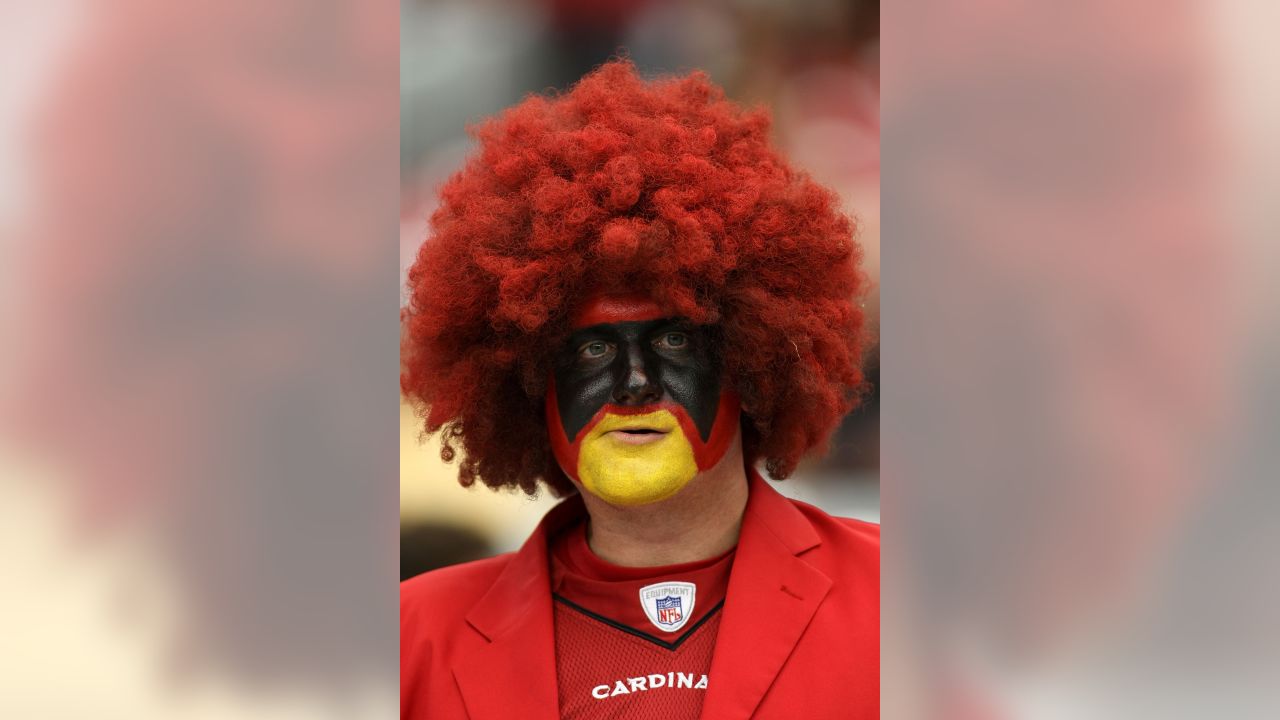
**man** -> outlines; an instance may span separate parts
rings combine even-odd
[[[855,301],[862,284],[851,227],[831,194],[788,166],[767,143],[768,117],[730,104],[701,74],[646,84],[625,61],[606,64],[559,98],[532,97],[476,129],[481,149],[443,189],[431,232],[410,275],[401,389],[424,409],[427,432],[442,431],[445,461],[462,451],[460,481],[537,492],[540,483],[568,499],[552,510],[519,552],[421,575],[402,584],[402,716],[406,718],[878,718],[879,527],[836,517],[778,495],[754,469],[761,462],[776,479],[788,476],[804,452],[821,448],[857,396],[862,316]]]

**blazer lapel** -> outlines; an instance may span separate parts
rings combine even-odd
[[[467,643],[458,651],[453,673],[471,720],[509,720],[515,716],[525,720],[557,720],[559,715],[555,656],[554,625],[546,542],[556,531],[584,514],[581,500],[573,497],[550,511],[486,594],[467,616],[467,621],[480,636],[479,642]]]
[[[833,581],[796,555],[817,546],[821,541],[804,515],[753,472],[750,479],[751,491],[728,589],[704,703],[703,718],[718,720],[749,719],[775,679],[831,587]]]

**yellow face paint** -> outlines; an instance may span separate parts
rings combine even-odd
[[[588,491],[614,505],[631,506],[652,503],[672,496],[685,486],[698,472],[693,450],[674,414],[664,409],[649,413],[634,415],[607,414],[591,428],[582,440],[578,461],[578,476]],[[621,439],[611,432],[634,428],[644,428],[666,433],[659,438],[638,444]]]

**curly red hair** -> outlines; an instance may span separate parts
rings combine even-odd
[[[628,61],[613,61],[588,74],[568,92],[554,97],[533,96],[473,129],[480,148],[443,188],[430,233],[408,275],[409,302],[403,313],[401,392],[422,409],[426,434],[442,431],[444,461],[463,451],[459,478],[462,485],[516,486],[533,495],[541,479],[559,495],[573,491],[550,451],[542,408],[552,353],[568,333],[568,316],[575,303],[597,288],[624,288],[649,292],[662,306],[697,323],[719,323],[726,374],[742,398],[747,462],[764,460],[771,476],[786,478],[806,451],[824,446],[843,415],[854,406],[859,388],[863,316],[857,301],[863,288],[852,222],[839,211],[836,196],[787,164],[768,142],[769,114],[736,106],[702,73],[645,83]]]

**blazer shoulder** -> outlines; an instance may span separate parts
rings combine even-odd
[[[796,507],[807,518],[821,543],[801,556],[805,561],[831,578],[835,583],[832,598],[839,598],[829,606],[854,617],[869,618],[878,617],[880,570],[880,526],[876,523],[831,515],[820,509],[802,502],[793,501]]]
[[[824,542],[833,542],[842,547],[845,551],[874,557],[878,560],[880,548],[880,524],[857,519],[834,516],[817,507],[799,500],[789,500],[793,505],[805,515]]]
[[[419,624],[450,624],[463,619],[468,611],[485,595],[513,557],[513,552],[438,569],[404,580],[400,585],[400,607],[402,631]]]
[[[857,519],[830,516],[841,524],[848,530],[862,543],[873,547],[878,550],[880,546],[881,528],[880,524]]]

